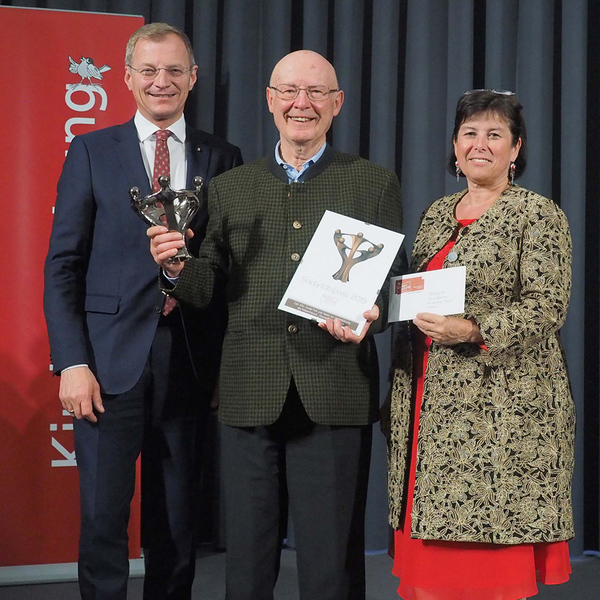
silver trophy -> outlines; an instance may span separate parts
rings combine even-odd
[[[185,235],[193,218],[201,206],[201,191],[204,181],[202,177],[198,176],[193,178],[194,190],[173,190],[170,186],[170,176],[162,175],[157,179],[161,189],[157,192],[142,198],[138,187],[130,188],[131,203],[132,209],[147,223],[152,226],[164,226],[171,230],[178,231],[186,239]],[[184,245],[174,257],[168,260],[169,264],[187,260],[192,256]]]

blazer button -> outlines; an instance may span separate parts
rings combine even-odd
[[[294,324],[290,324],[287,329],[290,334],[294,334],[298,333],[298,327]]]
[[[300,260],[300,254],[298,253],[295,253],[291,254],[291,260],[295,262],[301,261]]]
[[[298,230],[302,228],[302,224],[298,221],[294,221],[292,225],[294,229]]]
[[[162,311],[161,307],[157,305],[155,305],[154,308],[154,312],[159,313],[163,312]]]

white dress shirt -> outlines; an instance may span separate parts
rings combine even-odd
[[[166,128],[173,133],[167,140],[170,158],[171,176],[171,189],[186,189],[187,163],[185,150],[186,130],[185,118],[182,114],[179,120]],[[156,142],[155,131],[160,128],[149,121],[137,111],[134,118],[134,122],[140,142],[140,148],[145,168],[151,185],[153,173]]]

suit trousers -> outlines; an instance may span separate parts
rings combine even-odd
[[[98,415],[98,422],[74,421],[75,447],[80,479],[81,523],[79,554],[79,580],[83,600],[125,600],[127,593],[127,582],[129,570],[127,529],[135,484],[136,462],[141,452],[142,524],[141,528],[146,572],[144,587],[144,600],[190,600],[195,561],[193,509],[193,492],[196,455],[195,444],[204,420],[196,381],[187,351],[179,308],[167,317],[161,317],[145,367],[137,384],[129,391],[115,395],[103,394],[104,413]]]
[[[225,487],[227,568],[226,581],[226,600],[272,600],[279,569],[280,554],[285,534],[288,506],[296,545],[300,600],[363,600],[365,595],[364,550],[364,522],[373,426],[351,427],[338,427],[316,424],[307,416],[292,380],[282,413],[275,423],[267,426],[244,428],[223,426],[223,455]]]

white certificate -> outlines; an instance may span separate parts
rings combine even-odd
[[[349,326],[359,336],[366,322],[362,313],[372,308],[400,247],[405,235],[326,210],[278,307],[281,310],[319,322],[325,322],[327,318],[339,318],[343,325]]]
[[[448,268],[423,272],[391,278],[390,283],[389,321],[413,320],[417,313],[427,312],[442,315],[452,315],[464,312],[466,273],[466,266]]]

